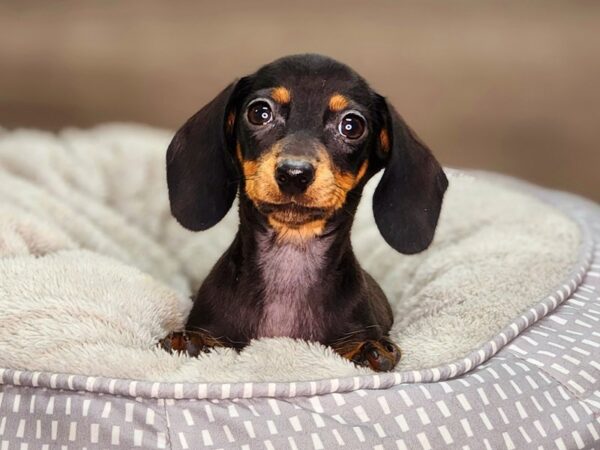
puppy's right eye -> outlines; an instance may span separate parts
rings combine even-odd
[[[273,120],[273,114],[270,106],[267,102],[263,101],[257,101],[249,106],[248,110],[247,115],[249,122],[253,124],[258,126],[267,124]]]

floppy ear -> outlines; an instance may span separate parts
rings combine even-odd
[[[233,109],[234,98],[239,84],[234,82],[227,87],[215,98],[189,119],[176,133],[169,146],[166,159],[167,165],[167,180],[172,214],[183,226],[193,231],[206,230],[220,221],[230,209],[238,188],[238,176],[231,149],[233,137],[233,126],[227,125],[226,117]]]
[[[433,156],[429,148],[424,145],[393,108],[381,97],[384,124],[379,145],[381,154],[387,159],[384,173],[375,191],[373,199],[373,210],[376,223],[380,232],[388,244],[400,253],[413,254],[425,250],[432,241],[440,212],[443,196],[449,183],[440,165]]]

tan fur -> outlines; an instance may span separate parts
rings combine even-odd
[[[236,155],[240,163],[243,163],[243,158],[241,149],[241,145],[239,141],[236,144]]]
[[[400,349],[397,345],[393,344],[389,341],[388,343],[393,345],[395,349],[395,352],[388,351],[384,345],[383,342],[374,340],[366,341],[342,341],[339,343],[334,343],[332,347],[336,353],[348,360],[363,363],[367,363],[374,370],[378,371],[380,368],[376,361],[363,354],[364,348],[367,343],[378,352],[381,358],[391,361],[395,365],[399,360],[401,353]]]
[[[390,149],[389,136],[387,129],[383,128],[380,133],[380,141],[381,149],[385,152],[387,153]]]
[[[255,205],[259,202],[282,203],[283,201],[274,177],[278,156],[281,153],[280,146],[276,143],[271,149],[257,160],[243,160],[241,157],[241,148],[238,153],[238,158],[240,159],[245,180],[245,187],[246,193]]]
[[[291,92],[286,88],[281,86],[273,89],[272,88],[271,94],[271,98],[280,104],[286,104],[290,103],[291,99]]]
[[[223,342],[204,331],[184,331],[182,332],[173,332],[158,342],[158,346],[172,353],[174,352],[188,354],[193,356],[197,356],[197,352],[204,352],[211,348],[224,346]]]
[[[365,174],[368,167],[368,161],[364,162],[356,175],[348,172],[342,172],[334,166],[325,148],[321,148],[318,153],[317,160],[312,162],[315,166],[315,176],[314,180],[305,193],[294,199],[299,205],[323,209],[327,211],[325,219],[306,221],[307,217],[300,213],[291,212],[278,212],[270,214],[268,219],[271,226],[277,231],[280,238],[285,241],[303,241],[322,233],[325,227],[326,219],[343,206],[348,192],[356,187]],[[245,192],[257,207],[262,202],[278,204],[289,202],[281,193],[275,179],[275,170],[281,151],[280,143],[276,143],[273,147],[256,161],[243,160],[239,143],[237,149],[237,156],[241,163],[245,181]]]
[[[292,242],[296,244],[301,244],[309,239],[322,233],[326,223],[326,219],[321,219],[305,223],[298,226],[290,226],[289,223],[279,221],[277,214],[271,214],[268,219],[271,226],[276,230],[278,237],[278,241],[282,243],[288,242]]]
[[[345,358],[349,360],[352,360],[359,354],[366,342],[364,341],[351,341],[347,342],[343,342],[339,344],[335,343],[332,347],[336,353]]]
[[[334,168],[333,173],[337,190],[335,199],[337,199],[333,207],[335,209],[341,208],[345,202],[347,193],[357,186],[366,173],[368,166],[368,160],[364,161],[356,175],[350,172],[346,172],[340,171]]]
[[[346,108],[349,104],[349,103],[348,99],[344,96],[340,94],[335,94],[330,97],[329,104],[329,108],[330,110],[335,112],[340,111]]]

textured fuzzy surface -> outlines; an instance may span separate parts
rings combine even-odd
[[[169,215],[164,172],[164,154],[171,133],[129,125],[110,125],[85,131],[68,129],[59,135],[30,131],[0,132],[0,367],[167,381],[225,381],[306,380],[366,373],[321,346],[284,338],[257,340],[240,354],[223,349],[196,359],[166,354],[152,347],[158,338],[182,326],[191,306],[188,297],[229,243],[238,224],[235,211],[212,230],[195,234],[182,229]],[[450,170],[450,184],[434,244],[427,252],[409,257],[396,254],[379,236],[370,212],[370,196],[376,183],[368,184],[353,231],[353,240],[360,262],[381,283],[395,310],[394,338],[405,352],[397,370],[430,367],[459,358],[492,336],[528,306],[544,297],[567,275],[578,254],[579,232],[577,225],[557,211],[535,199],[484,178]]]

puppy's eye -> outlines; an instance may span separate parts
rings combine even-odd
[[[273,118],[273,114],[270,106],[267,102],[263,101],[257,101],[249,106],[247,114],[249,122],[255,125],[264,125],[270,122]]]
[[[359,139],[364,134],[366,126],[365,121],[362,117],[357,114],[349,113],[343,117],[339,124],[338,129],[340,133],[348,139],[353,139],[351,140]]]

